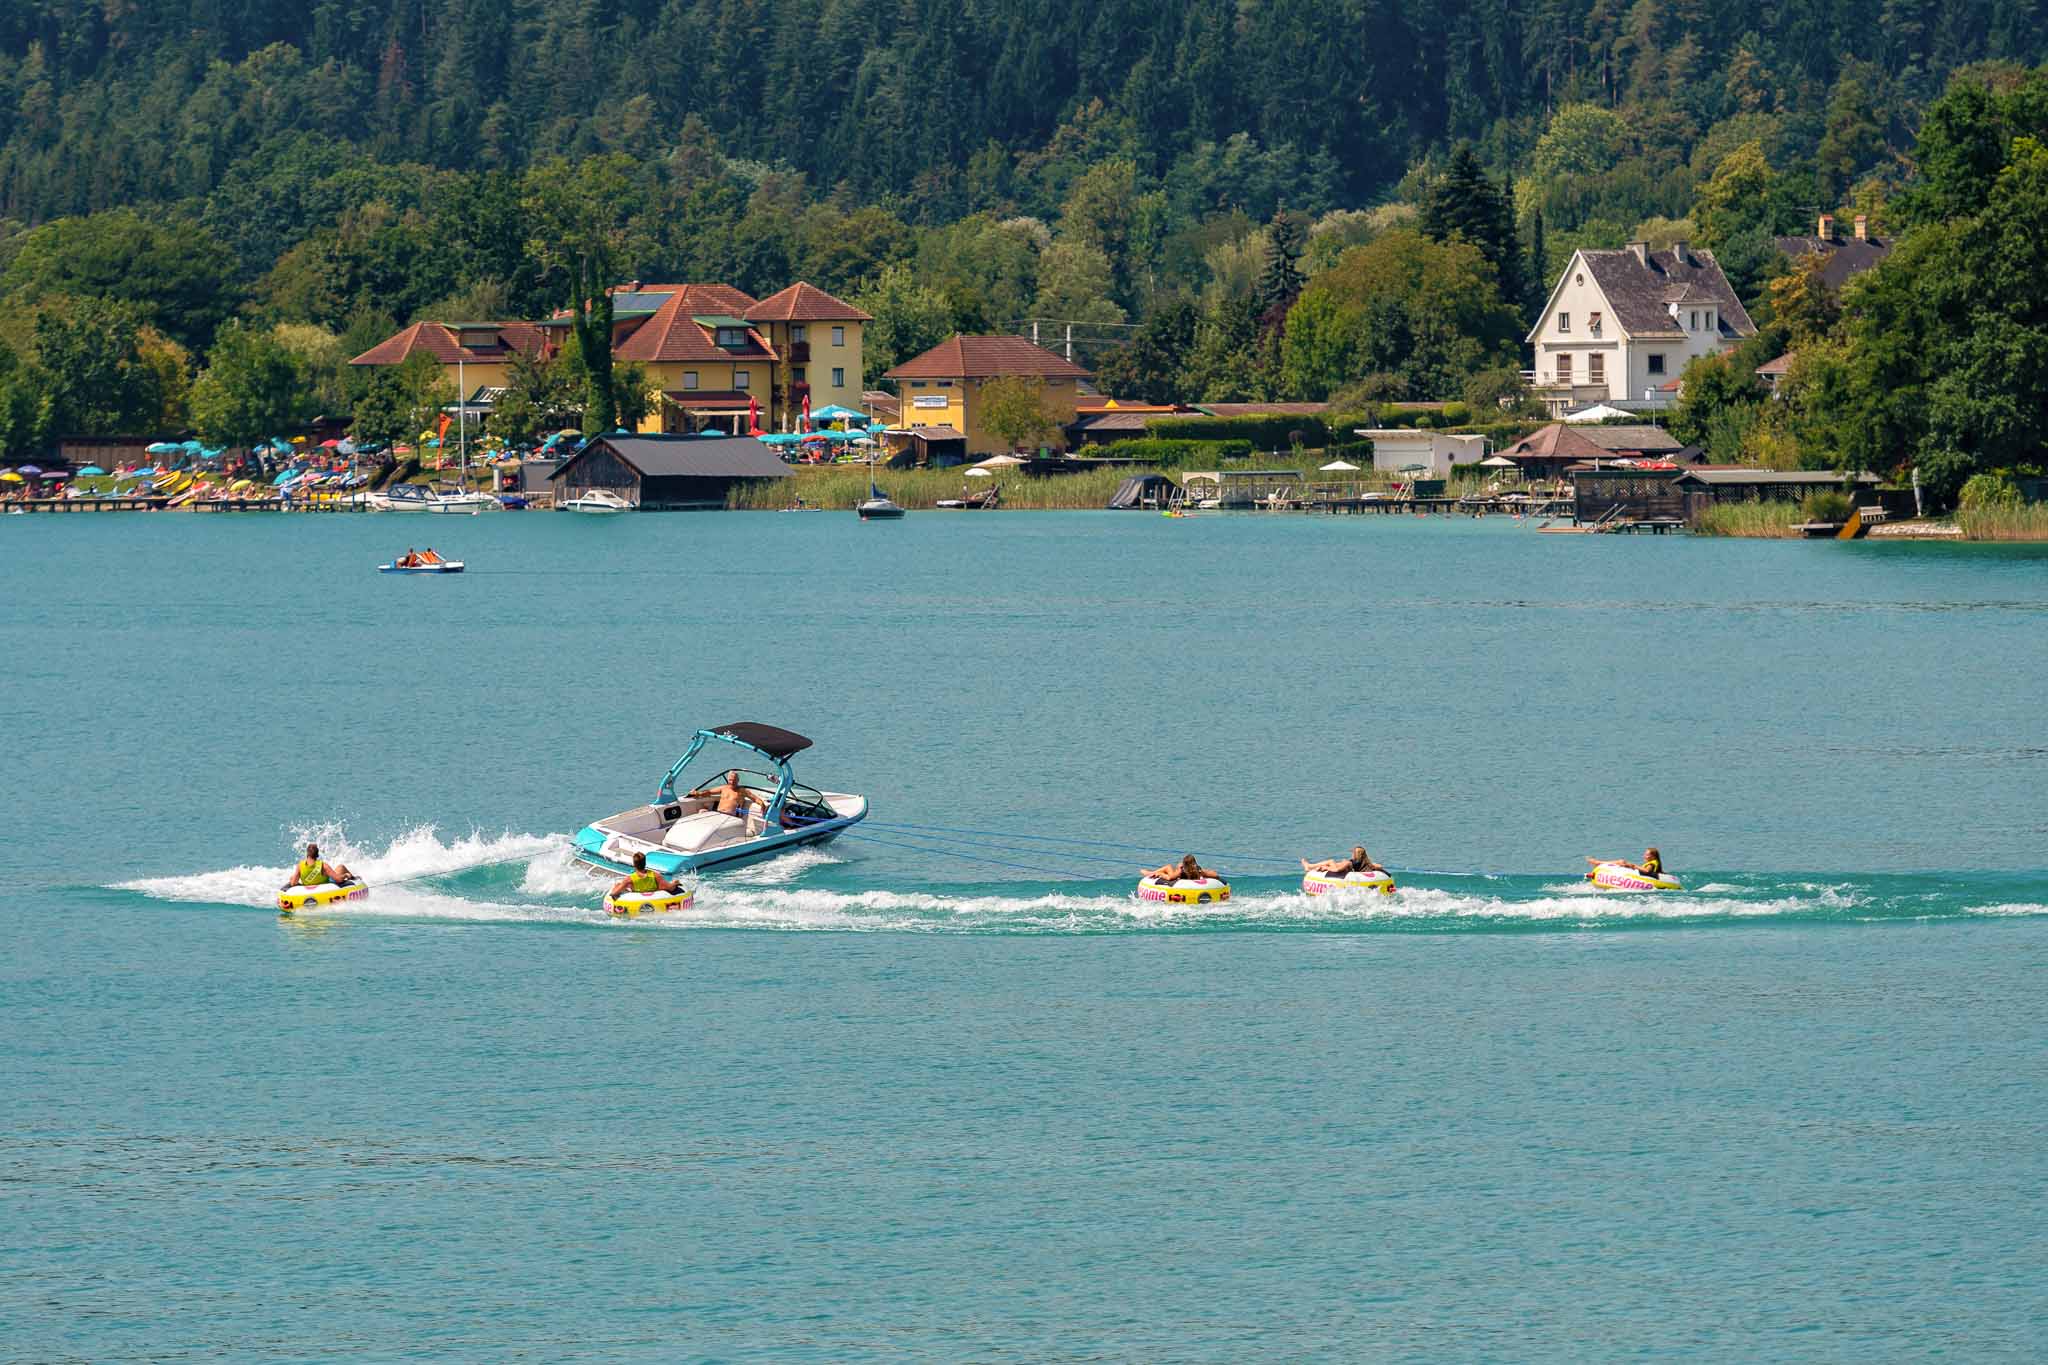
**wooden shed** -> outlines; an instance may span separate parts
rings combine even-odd
[[[670,510],[723,508],[735,483],[787,477],[789,469],[775,453],[755,439],[616,433],[594,438],[549,476],[556,506],[594,490],[608,491],[645,510]]]

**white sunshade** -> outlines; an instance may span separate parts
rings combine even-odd
[[[978,462],[976,467],[982,468],[1003,467],[1013,467],[1026,463],[1025,459],[1009,454],[999,454]]]
[[[971,478],[986,478],[993,477],[990,470],[976,466],[967,469],[964,476]]]
[[[1355,472],[1361,467],[1340,459],[1325,464],[1319,467],[1320,471],[1340,471]]]
[[[1503,455],[1496,454],[1481,462],[1481,467],[1490,468],[1514,468],[1519,467],[1516,461]]]

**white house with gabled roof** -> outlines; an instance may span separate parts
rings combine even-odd
[[[1619,250],[1575,251],[1526,339],[1535,351],[1531,390],[1558,415],[1589,404],[1611,401],[1662,407],[1675,400],[1679,375],[1693,358],[1717,352],[1755,334],[1755,326],[1711,252],[1694,249],[1681,240],[1667,250],[1653,251],[1640,241]]]

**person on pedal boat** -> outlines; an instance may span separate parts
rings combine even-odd
[[[768,804],[766,798],[742,785],[740,770],[734,769],[728,771],[722,784],[715,787],[700,788],[687,793],[692,798],[716,798],[716,811],[725,815],[743,815],[748,805],[759,805],[764,811]]]
[[[681,889],[680,884],[647,867],[645,852],[636,852],[633,856],[633,871],[613,885],[610,895],[614,898],[627,894],[651,895],[657,893],[673,894]]]
[[[1599,864],[1610,864],[1634,870],[1646,877],[1656,879],[1664,876],[1659,849],[1653,846],[1646,849],[1640,862],[1632,862],[1625,860],[1588,857],[1587,861],[1596,867],[1586,875],[1589,880],[1593,878]]]
[[[1352,874],[1385,875],[1386,869],[1371,860],[1363,845],[1353,847],[1348,858],[1330,859],[1312,863],[1305,859],[1301,859],[1304,872],[1341,878]]]
[[[1180,880],[1195,881],[1207,879],[1221,881],[1220,875],[1213,870],[1202,867],[1194,854],[1186,854],[1178,865],[1168,864],[1158,868],[1144,870],[1141,876],[1162,884],[1170,884]]]
[[[317,844],[309,843],[306,847],[304,858],[296,864],[292,877],[285,885],[285,889],[331,884],[339,886],[349,885],[357,879],[344,865],[330,865],[323,861]]]
[[[416,549],[409,547],[405,555],[397,561],[396,567],[403,568],[411,568],[420,566],[421,560]]]

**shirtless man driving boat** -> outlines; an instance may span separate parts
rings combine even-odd
[[[693,798],[716,796],[718,813],[726,815],[743,815],[749,805],[759,806],[765,811],[768,803],[765,797],[741,785],[740,770],[735,769],[727,771],[723,785],[696,789],[687,794]]]

